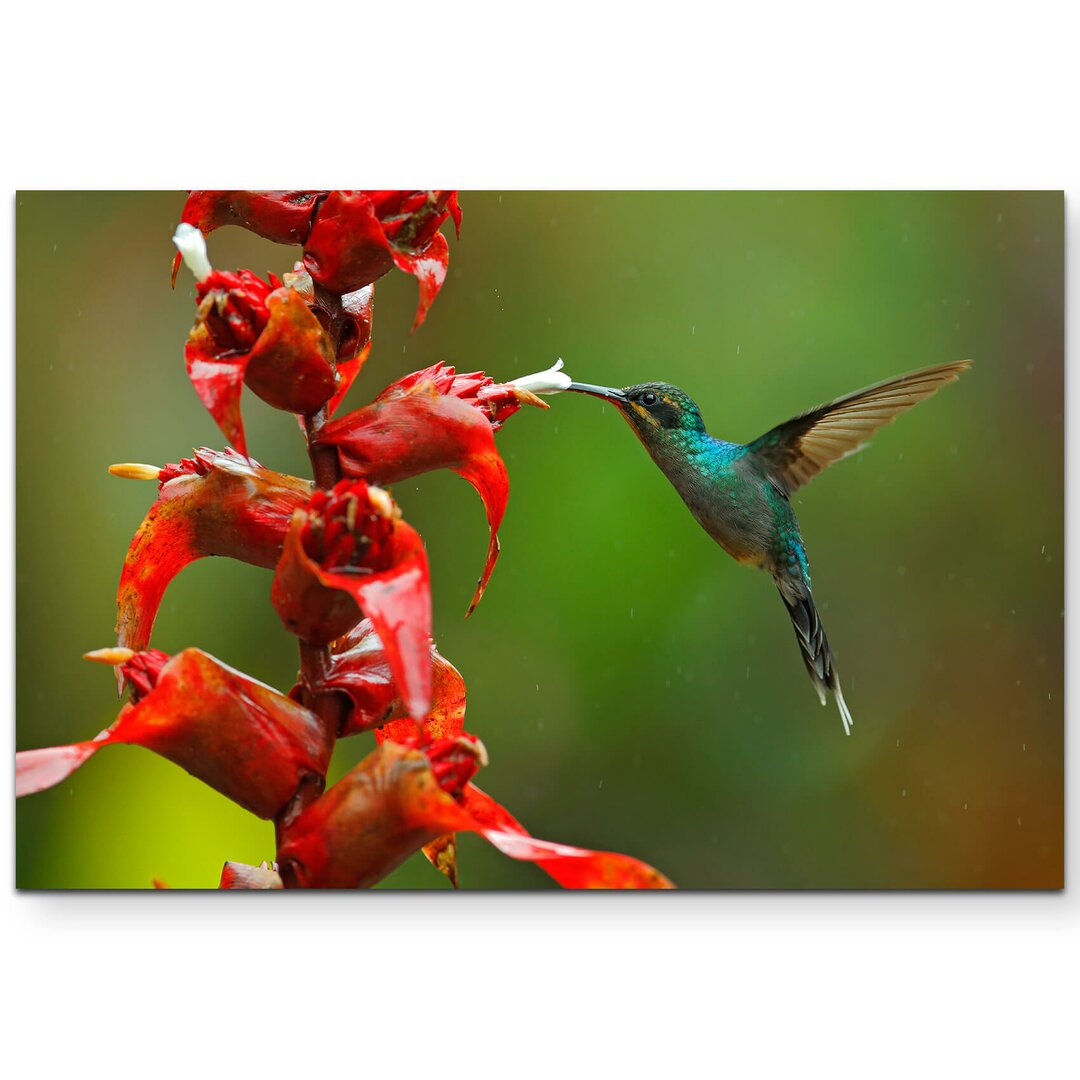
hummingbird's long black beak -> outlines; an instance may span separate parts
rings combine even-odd
[[[567,389],[568,390],[602,398],[621,404],[627,402],[627,397],[623,390],[615,388],[572,382]]]

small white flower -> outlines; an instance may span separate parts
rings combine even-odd
[[[563,361],[560,357],[555,365],[545,371],[532,374],[511,380],[509,384],[535,394],[552,394],[564,391],[571,385],[572,379],[567,375],[562,373]]]
[[[172,240],[180,252],[187,267],[193,274],[198,283],[202,283],[212,273],[212,267],[208,258],[205,238],[198,228],[188,223],[179,224]]]

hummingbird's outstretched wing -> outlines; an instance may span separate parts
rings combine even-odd
[[[861,449],[877,430],[893,421],[896,416],[937,392],[942,386],[957,379],[972,363],[969,359],[910,372],[855,392],[817,407],[774,428],[749,444],[750,452],[766,465],[769,472],[792,493],[833,463]]]

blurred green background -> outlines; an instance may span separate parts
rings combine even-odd
[[[513,481],[500,562],[476,615],[462,619],[485,554],[486,524],[476,493],[452,473],[426,475],[394,489],[407,517],[425,536],[432,565],[437,643],[468,680],[468,729],[482,737],[493,760],[479,782],[540,837],[643,857],[686,888],[1057,887],[1063,883],[1063,671],[1064,573],[1063,196],[1059,193],[462,193],[463,236],[453,240],[449,278],[421,330],[410,336],[417,285],[396,272],[378,283],[373,355],[348,400],[358,406],[399,375],[441,359],[505,379],[543,368],[560,355],[575,379],[617,385],[663,378],[693,394],[714,434],[743,441],[823,400],[915,367],[971,356],[974,369],[796,495],[819,603],[857,725],[846,739],[833,704],[823,711],[805,674],[787,616],[768,577],[737,566],[705,536],[613,409],[571,394],[513,417],[497,437]],[[110,478],[105,467],[123,459],[163,464],[222,439],[187,382],[181,350],[194,313],[190,275],[169,291],[170,237],[184,198],[178,193],[20,193],[17,197],[17,748],[87,739],[116,718],[111,673],[79,655],[112,642],[115,589],[126,548],[156,488]],[[17,803],[18,887],[148,887],[155,875],[175,887],[215,887],[225,858],[254,863],[273,857],[273,826],[253,818],[169,763],[139,748],[112,747],[56,788]],[[284,690],[296,674],[296,647],[269,605],[269,572],[212,558],[185,569],[167,593],[152,644],[169,652],[194,644]],[[249,446],[267,467],[309,474],[295,422],[244,394]],[[465,836],[459,853],[463,887],[550,888],[548,877]],[[298,254],[230,227],[209,240],[215,266],[283,272]],[[387,887],[447,888],[419,855],[386,880]],[[370,735],[338,743],[331,780],[372,747]]]

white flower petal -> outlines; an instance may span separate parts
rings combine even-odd
[[[212,267],[208,258],[205,238],[199,229],[187,223],[179,224],[172,240],[180,252],[187,267],[193,274],[197,282],[202,283],[212,273]]]
[[[510,381],[509,385],[538,394],[552,394],[564,391],[571,385],[572,379],[567,375],[562,373],[563,361],[560,357],[554,366],[544,371],[524,376]]]

